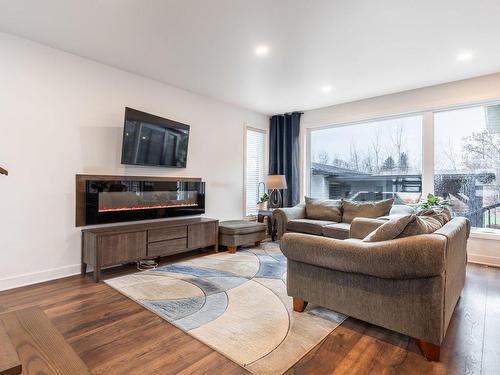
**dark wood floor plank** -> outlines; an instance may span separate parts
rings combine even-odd
[[[20,361],[19,357],[7,332],[2,321],[0,321],[0,375],[14,375],[21,374],[22,370],[22,365]]]
[[[482,375],[497,374],[500,372],[500,269],[490,268],[487,273],[488,277],[488,285],[486,306],[484,338],[482,357]]]
[[[481,365],[483,345],[486,302],[487,296],[487,278],[488,268],[475,265],[467,266],[467,271],[466,284],[449,325],[447,335],[441,349],[441,361],[446,364],[450,374],[468,374],[473,375],[481,373]]]
[[[39,306],[91,370],[97,374],[144,373],[151,374],[243,374],[248,372],[239,366],[103,283],[95,284],[90,277],[76,276],[0,293],[0,311],[9,311],[32,306]],[[288,371],[288,374],[387,374],[403,375],[479,374],[482,366],[483,374],[489,374],[498,369],[500,344],[497,333],[500,327],[500,270],[470,264],[467,269],[467,283],[461,300],[452,319],[446,340],[442,349],[442,359],[440,363],[427,362],[422,356],[413,340],[405,336],[350,318],[339,327]],[[132,265],[103,271],[103,277],[107,278],[137,272]]]

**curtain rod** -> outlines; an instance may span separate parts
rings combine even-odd
[[[277,114],[269,116],[271,117],[275,116],[290,115],[295,113],[297,114],[301,114],[301,115],[305,113],[303,112],[293,111],[295,112],[288,112],[281,114]]]

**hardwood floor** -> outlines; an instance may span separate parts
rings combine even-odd
[[[96,374],[242,374],[247,372],[223,356],[102,283],[95,284],[90,277],[75,276],[0,293],[0,313],[33,306],[39,306],[91,370]],[[290,374],[498,374],[500,370],[500,269],[486,267],[470,264],[467,268],[466,288],[453,316],[447,336],[441,352],[441,363],[427,362],[421,355],[415,342],[407,337],[351,318],[346,321],[288,371]],[[137,271],[131,265],[103,271],[103,279]]]

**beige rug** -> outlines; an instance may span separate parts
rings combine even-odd
[[[251,372],[257,374],[283,374],[345,320],[346,316],[324,308],[309,305],[304,313],[293,312],[291,299],[286,292],[286,259],[276,243],[265,242],[259,247],[240,250],[235,254],[222,252],[162,266],[152,271],[147,271],[107,280],[109,285],[224,355]]]

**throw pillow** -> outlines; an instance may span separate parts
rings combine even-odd
[[[434,218],[441,222],[442,226],[443,225],[450,221],[452,218],[451,212],[447,208],[441,207],[436,208],[422,209],[417,212],[418,217],[419,216],[429,216]]]
[[[342,206],[343,212],[342,221],[347,223],[351,223],[353,219],[357,217],[372,218],[377,218],[383,216],[388,215],[392,206],[394,199],[393,198],[385,200],[370,202],[357,202],[346,200],[343,201]]]
[[[408,205],[396,204],[391,207],[389,215],[408,215],[415,214],[416,212],[414,208]]]
[[[340,222],[342,221],[342,200],[320,200],[308,197],[305,197],[306,213],[306,218],[310,219],[331,221]]]
[[[409,223],[406,227],[396,238],[401,238],[406,237],[423,234],[430,234],[441,228],[442,226],[441,222],[435,218],[428,216],[418,216],[414,216],[414,220]]]
[[[402,216],[395,215],[386,222],[366,236],[363,240],[363,242],[377,242],[391,240],[395,238],[405,229],[407,225],[415,219],[415,214]]]

